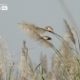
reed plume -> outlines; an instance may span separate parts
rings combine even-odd
[[[75,53],[71,50],[69,49],[68,45],[64,44],[64,42],[62,42],[61,49],[61,51],[60,49],[62,56],[63,54],[63,58],[64,58],[66,62],[65,61],[66,67],[66,68],[68,72],[70,75],[68,75],[69,79],[76,80],[76,76],[75,75],[77,74],[78,70],[79,62],[78,64],[77,59],[76,61],[74,55],[75,57]],[[76,56],[76,58],[77,58],[77,57]]]
[[[60,50],[59,50],[61,54],[63,56],[63,60],[65,60],[65,64],[66,66],[64,66],[63,62],[59,59],[59,56],[57,56],[56,54],[54,54],[52,59],[52,68],[51,68],[52,70],[51,70],[54,74],[56,78],[56,80],[76,80],[78,78],[75,75],[77,74],[78,71],[78,66],[80,65],[76,63],[79,63],[75,59],[74,57],[73,54],[75,54],[75,53],[73,53],[73,51],[71,49],[69,49],[68,45],[64,43],[64,41],[63,40],[60,48]],[[68,78],[66,79],[66,77]],[[66,77],[65,76],[66,75]],[[72,54],[71,54],[72,53]],[[64,74],[65,74],[65,75]]]
[[[22,22],[17,24],[21,27],[20,28],[27,30],[26,31],[32,30],[36,31],[36,32],[41,34],[45,32],[53,32],[53,28],[50,26],[45,26],[45,28],[41,28],[38,26],[34,24],[25,22],[25,21]]]
[[[21,57],[19,65],[19,68],[21,72],[21,80],[26,80],[24,79],[29,80],[31,80],[31,78],[33,74],[32,66],[31,63],[30,59],[28,55],[28,48],[26,46],[26,41],[23,41],[23,45]]]
[[[0,60],[1,58],[0,63],[5,63],[6,59],[7,61],[12,58],[11,57],[11,56],[10,52],[9,52],[5,42],[2,38],[1,36],[0,39]]]
[[[74,36],[69,25],[65,19],[63,19],[65,24],[66,32],[68,40],[69,39],[75,44],[76,44]]]
[[[40,61],[41,65],[45,74],[47,74],[48,70],[47,60],[47,56],[42,54],[41,52]]]
[[[5,42],[0,35],[0,70],[1,74],[0,75],[2,75],[2,79],[4,80],[8,77],[7,74],[8,74],[7,70],[9,63],[11,59],[11,55],[10,52],[9,52]]]
[[[52,44],[48,41],[46,40],[51,40],[51,38],[47,36],[42,37],[44,36],[40,36],[39,32],[38,34],[38,29],[37,31],[34,24],[34,26],[30,26],[33,24],[21,23],[20,26],[21,24],[21,29],[32,39],[38,41],[41,45],[46,47],[50,47],[50,44],[52,47]],[[28,25],[28,26],[27,27],[27,25]]]
[[[44,33],[46,30],[35,25],[36,24],[28,23],[24,21],[25,22],[18,23],[18,24],[20,27],[22,29],[28,32],[28,31],[33,30],[37,32],[38,33]]]

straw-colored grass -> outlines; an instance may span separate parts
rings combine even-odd
[[[42,80],[48,80],[46,79],[51,80],[79,80],[79,68],[80,70],[79,65],[80,67],[79,57],[78,59],[79,54],[78,55],[77,57],[77,52],[78,53],[77,49],[73,48],[76,47],[77,46],[76,44],[76,40],[70,26],[64,18],[64,24],[65,22],[64,28],[65,26],[66,37],[65,35],[63,39],[60,35],[59,35],[55,33],[54,33],[52,28],[48,26],[43,29],[38,27],[38,30],[37,28],[36,30],[36,25],[34,29],[29,29],[27,32],[27,28],[25,24],[25,30],[23,24],[22,26],[22,30],[27,33],[29,31],[30,31],[30,35],[34,36],[36,34],[32,34],[32,32],[35,33],[41,37],[42,38],[38,38],[38,40],[39,42],[39,39],[44,38],[41,40],[44,40],[43,44],[45,41],[47,45],[48,44],[50,48],[52,48],[55,52],[55,53],[52,58],[52,61],[51,68],[49,71],[47,68],[47,61],[45,56],[44,58],[42,54],[40,60],[40,63],[36,69],[37,75],[36,73],[37,80],[38,80],[39,77],[41,77],[40,80],[42,77]],[[48,40],[51,40],[51,38],[47,36],[40,36],[40,31],[39,29],[41,29],[47,32],[49,32],[53,34],[61,41],[61,45],[59,50],[57,50],[53,44],[50,44]],[[74,44],[74,47],[72,45],[71,42]],[[33,28],[35,26],[29,26]],[[36,35],[35,39],[37,37]],[[39,32],[37,31],[39,30]],[[32,38],[34,38],[33,36]]]
[[[75,29],[76,28],[71,28],[69,24],[68,25],[68,21],[64,19],[64,23],[65,33],[64,37],[61,36],[56,33],[51,26],[46,26],[43,28],[40,27],[34,24],[23,21],[23,22],[18,23],[19,28],[28,36],[29,36],[31,40],[32,38],[36,43],[40,43],[37,45],[43,46],[49,48],[51,48],[54,52],[51,58],[51,64],[48,64],[47,58],[48,56],[41,54],[40,57],[40,63],[36,65],[32,63],[32,62],[29,56],[28,47],[26,46],[26,42],[27,41],[23,40],[23,44],[21,52],[20,61],[19,59],[18,63],[14,62],[12,62],[12,58],[14,58],[15,57],[11,56],[10,52],[9,52],[4,40],[0,36],[0,80],[80,80],[80,41],[78,36],[80,36]],[[53,43],[49,42],[53,39],[52,38],[46,35],[44,36],[40,36],[46,32],[50,33],[57,37],[57,39],[59,39],[61,43],[62,44],[58,46],[60,46],[59,49],[56,48]],[[59,1],[65,10],[72,24],[72,25],[76,26],[76,22],[75,24],[74,20],[64,4],[63,0]],[[34,53],[33,55],[35,55]]]
[[[34,67],[34,65],[31,60],[28,54],[28,48],[26,46],[26,42],[24,39],[23,43],[21,57],[18,64],[16,66],[16,63],[11,61],[11,56],[5,44],[5,43],[1,37],[0,40],[0,60],[1,58],[0,63],[0,80],[80,80],[80,61],[79,56],[80,56],[79,52],[75,47],[78,48],[75,46],[79,46],[80,45],[76,45],[76,40],[72,31],[70,27],[70,26],[64,18],[64,24],[65,22],[64,28],[65,26],[65,34],[66,32],[67,36],[62,37],[56,33],[52,31],[54,30],[49,26],[47,26],[47,27],[43,29],[44,28],[38,28],[40,27],[36,28],[37,27],[33,24],[31,24],[31,25],[25,22],[24,24],[20,23],[19,26],[21,26],[21,29],[26,33],[27,33],[28,37],[29,35],[31,39],[33,39],[38,42],[42,45],[46,44],[44,45],[47,45],[43,47],[48,47],[53,49],[55,52],[52,56],[51,61],[51,65],[49,66],[51,66],[48,70],[47,56],[42,54],[41,53],[40,59],[40,63]],[[40,31],[41,29],[47,32],[49,32],[56,36],[61,42],[61,44],[59,50],[52,44],[54,43],[50,43],[49,40],[53,40],[48,36],[41,36],[40,33],[41,35]],[[74,48],[71,43],[70,45],[71,42],[74,44]],[[75,35],[77,32],[74,31]],[[39,29],[39,33],[38,31]],[[77,37],[78,39],[78,36]]]
[[[79,48],[79,45],[76,45],[77,41],[77,40],[75,39],[79,37],[76,35],[77,37],[74,37],[74,34],[77,34],[77,33],[75,30],[73,35],[73,33],[71,29],[72,29],[66,20],[64,18],[64,21],[65,25],[64,25],[66,36],[63,37],[54,32],[52,28],[49,26],[44,27],[46,28],[40,28],[33,24],[29,24],[25,22],[19,23],[19,26],[21,26],[21,28],[26,34],[26,35],[30,36],[30,39],[34,39],[34,41],[39,42],[41,46],[44,45],[46,45],[43,47],[47,47],[50,48],[54,51],[56,52],[52,55],[51,62],[50,66],[48,66],[47,60],[47,56],[42,54],[41,53],[40,59],[40,63],[37,65],[35,67],[31,60],[28,54],[28,48],[26,46],[26,42],[24,39],[23,42],[22,51],[20,59],[17,65],[16,64],[15,62],[11,62],[13,61],[10,59],[15,57],[11,57],[11,56],[5,44],[4,40],[0,37],[0,80],[80,80],[80,56],[79,52],[80,53],[78,49],[76,48]],[[44,33],[45,32],[49,32],[55,36],[60,40],[61,44],[59,49],[56,48],[53,44],[54,43],[50,43],[50,39],[51,40],[53,39],[46,35],[44,36],[39,35],[42,33]],[[78,38],[78,43],[79,43],[79,39]],[[47,68],[50,67],[49,69]],[[38,31],[39,29],[39,33]]]

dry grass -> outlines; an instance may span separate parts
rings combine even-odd
[[[52,27],[50,26],[46,26],[43,28],[40,27],[34,24],[23,21],[23,22],[18,23],[19,28],[27,35],[36,42],[40,43],[39,44],[39,45],[50,48],[56,52],[52,55],[50,67],[50,69],[48,69],[47,56],[42,54],[41,54],[40,58],[40,62],[39,64],[35,66],[32,62],[28,54],[28,48],[26,46],[26,42],[24,39],[23,42],[22,51],[19,62],[18,63],[14,62],[11,61],[13,57],[11,56],[10,52],[9,52],[4,40],[0,36],[0,80],[80,80],[80,44],[79,37],[78,37],[80,34],[79,35],[75,29],[73,29],[75,33],[73,34],[72,29],[68,23],[64,18],[64,26],[66,35],[63,37],[54,32]],[[41,36],[41,35],[46,32],[50,33],[57,37],[61,42],[60,48],[58,49],[49,41],[52,40],[52,38],[46,35],[45,36]],[[74,26],[76,26],[76,22],[75,24],[74,20],[64,4],[63,0],[59,1],[65,10],[70,20]],[[73,36],[76,34],[76,37]],[[73,44],[73,45],[71,44],[72,42]],[[78,45],[76,44],[77,42],[78,44]],[[77,49],[78,47],[79,49],[79,50]]]
[[[70,48],[72,47],[68,45],[71,45],[68,43],[68,39],[70,39],[70,41],[72,41],[75,45],[76,41],[74,37],[74,35],[71,30],[71,29],[66,20],[64,20],[65,24],[66,30],[67,35],[69,35],[67,38],[67,39],[62,38],[61,36],[57,34],[58,39],[61,38],[61,45],[59,50],[57,50],[53,44],[48,41],[52,39],[51,38],[47,36],[40,36],[40,32],[39,34],[36,30],[29,29],[30,33],[27,35],[32,36],[29,38],[31,38],[38,42],[38,41],[42,44],[44,43],[50,47],[48,48],[52,48],[55,52],[52,56],[51,63],[51,67],[52,68],[48,69],[47,56],[42,54],[41,55],[40,60],[40,64],[35,67],[34,68],[31,60],[28,54],[28,48],[26,46],[26,41],[23,41],[23,44],[21,56],[18,67],[15,63],[11,63],[10,60],[6,60],[4,60],[4,58],[3,59],[2,61],[4,61],[4,62],[1,63],[0,72],[0,80],[80,80],[80,61],[78,56],[77,58],[77,54],[75,50]],[[0,56],[6,57],[5,58],[6,59],[7,59],[7,55],[5,55],[7,53],[8,54],[7,48],[6,48],[2,39],[0,39],[0,53],[1,53],[5,54]],[[5,63],[5,61],[6,61],[7,61],[6,68],[3,63]],[[22,27],[22,30],[26,31],[27,34],[27,30],[24,30]],[[56,34],[55,32],[54,36]],[[51,32],[50,30],[49,32]]]
[[[76,40],[72,31],[70,27],[70,26],[64,18],[64,22],[65,24],[64,26],[66,31],[64,32],[68,35],[66,36],[64,36],[64,38],[59,35],[58,34],[53,32],[53,29],[49,26],[45,27],[44,29],[42,28],[37,27],[33,24],[29,24],[25,22],[21,23],[19,23],[19,26],[21,26],[21,29],[26,33],[27,33],[28,36],[35,41],[40,43],[40,45],[44,45],[44,47],[47,47],[52,49],[56,52],[52,55],[51,64],[50,70],[49,68],[48,70],[47,56],[42,54],[41,54],[40,58],[40,62],[38,66],[37,64],[35,68],[28,54],[28,48],[26,46],[26,42],[24,39],[23,42],[22,51],[20,60],[18,64],[17,64],[14,62],[13,64],[11,60],[11,56],[9,52],[10,51],[8,51],[4,41],[1,37],[0,40],[0,60],[1,58],[0,63],[0,80],[80,80],[80,60],[79,58],[80,54],[76,54],[80,51],[71,46],[69,42],[71,42],[75,45],[73,46],[78,46],[79,48],[79,45],[76,45]],[[50,40],[51,40],[53,39],[48,36],[41,36],[40,29],[45,31],[48,32],[52,33],[54,35],[61,41],[61,45],[58,51],[57,47],[56,49],[55,47],[51,42],[50,44]],[[78,32],[74,32],[75,34]],[[39,33],[38,31],[39,29]],[[42,30],[41,32],[43,32]],[[78,39],[78,36],[77,37]]]
[[[76,44],[75,41],[74,36],[69,25],[65,19],[64,20],[64,21],[66,29],[67,38],[71,40],[74,44]],[[65,38],[65,40],[66,40],[66,39]]]
[[[36,32],[37,36],[38,34],[40,38],[38,38],[38,42],[40,40],[41,42],[41,39],[43,43],[47,42],[45,43],[48,44],[50,48],[51,48],[55,51],[55,55],[53,55],[52,59],[52,63],[51,68],[48,72],[47,65],[47,61],[46,56],[45,58],[42,54],[40,60],[41,65],[40,63],[38,66],[39,67],[37,67],[35,72],[36,76],[34,74],[34,78],[38,80],[38,79],[47,80],[78,80],[80,79],[79,76],[79,71],[80,67],[79,69],[80,64],[79,59],[77,56],[77,52],[79,52],[75,50],[72,46],[71,44],[70,46],[70,42],[73,42],[75,47],[76,45],[76,38],[75,40],[74,35],[70,27],[70,26],[64,18],[65,27],[66,33],[68,35],[63,38],[59,35],[55,33],[54,33],[52,28],[48,26],[43,29],[38,27],[38,30],[36,27],[32,30],[33,29],[28,30],[31,32],[29,33],[33,36],[35,35]],[[51,40],[51,38],[47,36],[40,36],[40,32],[39,28],[40,29],[44,30],[44,32],[46,31],[51,33],[55,35],[61,42],[61,46],[59,50],[57,50],[53,44],[49,43],[48,39],[49,40]],[[32,31],[34,34],[31,33]],[[33,27],[35,26],[30,26]],[[38,31],[39,29],[39,33]],[[31,37],[33,38],[35,37]],[[23,31],[23,28],[22,29]],[[26,31],[27,33],[27,30]],[[37,39],[36,40],[37,42]],[[44,39],[44,42],[43,41]]]

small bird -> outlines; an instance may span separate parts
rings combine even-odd
[[[50,37],[46,36],[42,36],[43,39],[48,40],[52,40]]]
[[[54,29],[50,27],[52,26],[47,26],[44,28],[50,32],[54,31],[52,30]]]

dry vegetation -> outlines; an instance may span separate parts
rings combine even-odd
[[[45,28],[41,28],[33,24],[25,22],[26,21],[19,23],[18,24],[19,28],[25,32],[29,37],[35,41],[40,43],[40,45],[45,47],[52,48],[55,52],[52,56],[51,60],[51,64],[50,69],[48,69],[47,58],[47,56],[42,54],[41,53],[40,59],[40,63],[34,67],[32,62],[28,54],[28,48],[26,46],[26,41],[24,40],[23,42],[22,51],[21,55],[20,60],[17,65],[15,62],[12,62],[12,57],[6,46],[5,42],[2,38],[1,36],[0,39],[0,80],[80,80],[80,42],[79,40],[77,31],[75,29],[71,28],[67,21],[64,18],[63,22],[64,20],[65,34],[67,34],[63,37],[54,32],[53,28],[49,27],[51,26],[46,26]],[[52,40],[53,39],[48,36],[42,36],[40,35],[45,33],[46,32],[50,33],[54,35],[60,40],[61,44],[59,50],[56,48],[55,47],[51,42],[50,44],[50,40]],[[74,35],[75,33],[76,37]],[[75,31],[72,31],[73,30]]]
[[[76,45],[77,43],[79,44],[79,39],[78,42],[74,36],[74,33],[77,37],[76,33],[77,33],[76,31],[72,32],[72,29],[65,19],[64,18],[64,22],[65,32],[67,34],[63,37],[62,37],[53,31],[53,29],[49,26],[48,26],[43,29],[44,28],[39,28],[39,27],[33,24],[24,22],[20,23],[18,23],[20,28],[32,39],[33,39],[38,42],[40,42],[41,46],[48,47],[48,48],[52,48],[55,52],[52,56],[51,61],[51,68],[49,69],[48,70],[47,57],[48,56],[41,54],[40,59],[40,63],[34,67],[30,58],[28,54],[28,48],[26,46],[26,42],[24,39],[23,44],[22,51],[20,60],[17,66],[15,62],[12,63],[12,57],[7,49],[7,48],[3,39],[0,36],[0,80],[80,80],[80,60],[79,58],[80,54],[78,48],[79,50],[79,45]],[[44,33],[44,32],[48,32],[54,35],[60,40],[61,44],[60,48],[59,49],[59,50],[51,43],[48,41],[53,40],[49,37],[47,36],[43,36],[39,35]]]

